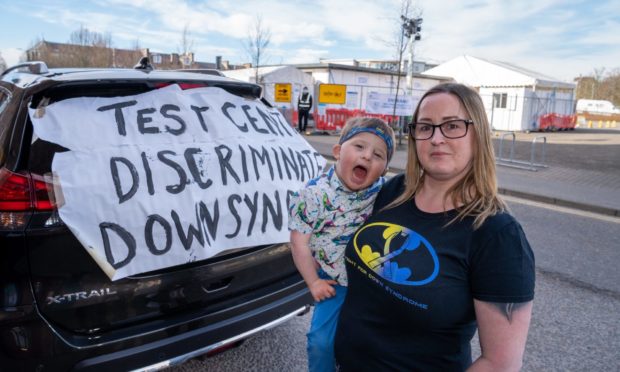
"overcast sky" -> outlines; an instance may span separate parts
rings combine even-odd
[[[244,47],[250,26],[260,14],[264,24],[271,32],[271,42],[266,52],[267,64],[318,62],[319,58],[338,59],[389,59],[395,57],[395,47],[388,45],[396,39],[401,0],[253,0],[95,0],[67,1],[31,0],[27,2],[0,0],[0,53],[9,65],[17,63],[19,55],[37,39],[67,43],[71,33],[82,25],[92,31],[111,34],[113,47],[130,49],[137,43],[156,52],[170,53],[180,51],[182,30],[187,24],[197,61],[214,62],[217,54],[234,64],[250,61]],[[580,75],[591,75],[595,69],[604,68],[606,72],[620,67],[620,1],[524,0],[485,0],[463,1],[421,0],[413,3],[423,13],[422,40],[415,44],[415,59],[439,63],[463,54],[511,63],[567,82]]]

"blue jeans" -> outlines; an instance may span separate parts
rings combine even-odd
[[[307,334],[307,348],[309,368],[309,372],[330,372],[335,371],[334,340],[340,310],[345,298],[347,287],[337,285],[333,285],[336,292],[335,296],[316,303],[315,304],[310,329]],[[329,279],[324,273],[320,271],[318,276],[322,279]]]

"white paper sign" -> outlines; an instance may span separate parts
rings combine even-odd
[[[54,155],[52,170],[59,181],[64,203],[59,210],[61,218],[110,278],[115,280],[131,275],[208,258],[227,249],[288,241],[287,210],[290,194],[299,189],[311,178],[317,177],[325,166],[325,160],[289,125],[278,111],[267,107],[257,100],[238,97],[218,88],[202,88],[183,90],[174,85],[139,95],[126,97],[69,99],[29,111],[35,133],[40,138],[63,146],[71,150]]]
[[[366,112],[375,114],[390,115],[394,115],[394,103],[396,99],[395,94],[385,94],[374,92],[370,92],[367,94],[366,107]],[[404,95],[399,95],[397,99],[395,115],[398,116],[412,116],[416,105],[419,100],[419,97]]]

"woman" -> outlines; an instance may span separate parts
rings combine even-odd
[[[405,175],[396,176],[385,185],[376,200],[374,213],[349,242],[345,253],[349,280],[348,292],[340,316],[336,338],[336,358],[341,371],[462,371],[507,371],[520,369],[531,316],[535,276],[533,253],[520,225],[506,210],[506,205],[498,196],[490,128],[480,96],[472,89],[460,84],[448,83],[431,88],[421,99],[410,126],[408,161]],[[469,343],[478,327],[482,355],[473,362]]]

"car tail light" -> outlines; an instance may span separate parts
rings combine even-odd
[[[53,191],[52,184],[45,181],[43,176],[26,173],[15,173],[3,168],[0,171],[0,228],[7,228],[12,229],[24,227],[28,222],[31,212],[36,211],[52,211],[56,208],[53,198]]]
[[[50,210],[54,210],[56,207],[53,200],[53,185],[45,181],[44,177],[36,174],[31,174],[33,193],[33,204],[34,202],[33,208],[39,211]]]
[[[31,201],[30,182],[29,177],[19,174],[13,173],[3,168],[4,169],[0,169],[0,211],[22,211],[29,210],[31,206]]]

